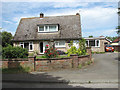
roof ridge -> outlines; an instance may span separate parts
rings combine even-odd
[[[43,18],[56,17],[61,17],[74,16],[79,16],[77,15],[62,15],[60,16],[47,16],[43,17]],[[41,18],[39,17],[27,17],[29,18],[25,17],[27,18],[21,18],[22,20],[25,19],[30,19]]]

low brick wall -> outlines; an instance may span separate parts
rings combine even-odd
[[[1,68],[15,68],[20,66],[24,68],[27,67],[29,67],[31,71],[47,71],[54,70],[63,69],[78,68],[80,64],[82,65],[86,65],[84,64],[92,59],[92,57],[91,48],[87,48],[87,53],[90,55],[81,56],[77,56],[79,55],[74,54],[69,57],[65,58],[59,58],[43,59],[36,59],[36,57],[29,57],[25,59],[19,58],[21,59],[4,59],[0,60],[0,64],[1,62],[0,67]]]
[[[3,63],[1,64],[0,65],[0,68],[12,68],[23,67],[24,68],[29,67],[31,71],[34,71],[34,62],[35,58],[33,57],[27,57],[29,58],[24,58],[26,59],[22,58],[8,59],[4,59],[0,60],[0,63]]]
[[[70,58],[53,58],[51,59],[36,59],[35,64],[35,70],[38,71],[48,71],[52,70],[65,69],[72,68],[71,64],[72,66],[72,59]]]

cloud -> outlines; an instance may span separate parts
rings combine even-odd
[[[118,2],[120,0],[43,0],[45,1],[41,0],[0,0],[3,2]]]
[[[61,2],[63,3],[56,2],[52,3],[54,2],[31,2],[19,3],[12,2],[8,3],[3,3],[3,20],[4,28],[5,28],[12,31],[12,32],[15,31],[18,24],[21,18],[32,17],[39,17],[39,13],[42,12],[46,15],[44,16],[52,16],[69,15],[74,15],[78,12],[80,11],[82,27],[83,36],[88,36],[88,35],[93,33],[96,35],[96,33],[101,31],[101,29],[103,33],[105,29],[106,30],[111,30],[115,28],[116,28],[117,24],[117,3],[87,3],[83,2],[83,3],[75,1],[77,0],[72,0],[72,4],[71,2]],[[9,26],[5,24],[7,23],[11,24],[10,23],[11,21],[13,24],[10,25]],[[114,34],[110,34],[112,35],[116,35],[115,32]],[[115,7],[110,7],[110,6],[114,6]],[[109,32],[104,32],[106,33],[108,33]],[[95,33],[93,32],[97,32]],[[104,35],[106,35],[105,33]],[[99,33],[98,34],[99,36]]]
[[[89,30],[96,29],[96,30],[100,28],[102,28],[105,27],[103,28],[114,27],[116,25],[117,27],[118,20],[117,9],[115,8],[106,8],[100,7],[96,7],[94,8],[86,9],[82,9],[81,12],[82,26],[85,30]]]
[[[10,33],[14,36],[15,32],[14,31],[10,31],[4,28],[2,28],[2,32],[5,31],[9,32]]]
[[[58,2],[60,3],[56,2],[58,3],[54,3],[54,8],[59,8],[72,7],[78,7],[82,6],[80,7],[87,6],[89,4],[87,3],[83,3],[73,2],[69,2],[69,5],[68,2]]]
[[[83,36],[86,37],[90,36],[91,35],[95,36],[96,37],[103,35],[104,36],[118,36],[116,32],[118,30],[114,29],[109,29],[107,30],[99,30],[93,31],[89,32],[91,31],[87,32],[83,32]]]

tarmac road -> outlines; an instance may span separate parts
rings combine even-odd
[[[118,53],[107,53],[103,54],[93,54],[94,62],[93,64],[86,67],[81,68],[83,69],[62,70],[58,71],[44,72],[33,72],[30,74],[3,74],[3,88],[38,88],[118,88]]]

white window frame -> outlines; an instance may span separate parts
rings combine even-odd
[[[100,46],[100,40],[95,40],[95,47],[101,47]],[[97,41],[99,41],[99,45],[97,46]]]
[[[22,44],[24,49],[24,42],[20,42],[20,48]]]
[[[38,32],[54,32],[58,31],[58,25],[44,25],[44,31],[39,31],[39,27],[41,26],[38,26]],[[49,31],[49,26],[56,26],[56,30],[54,31]],[[45,27],[47,26],[48,27],[48,31],[45,31]]]
[[[55,41],[55,46],[56,48],[61,47],[66,47],[66,43],[63,39],[62,42],[63,40],[65,44],[64,45],[60,45],[60,41]],[[58,45],[56,45],[56,42],[58,42]]]
[[[88,45],[86,44],[87,47],[89,47],[89,40],[85,40],[88,42]]]
[[[90,46],[92,47],[100,47],[100,40],[96,39],[98,40],[95,40],[95,46]],[[85,40],[88,41],[88,46],[87,46],[87,43],[86,46],[88,47],[89,47],[89,41],[91,40]],[[97,41],[99,41],[99,45],[97,46]]]
[[[34,47],[33,42],[29,42],[29,51],[33,51],[34,49]],[[21,46],[22,44],[24,49],[24,43],[26,42],[20,42],[19,46],[20,45]],[[32,50],[30,50],[30,45],[33,45],[32,46]],[[32,43],[33,44],[31,44],[31,43]]]
[[[33,51],[34,45],[33,47],[33,42],[29,42],[29,51]],[[30,45],[32,45],[32,50],[30,50]]]

